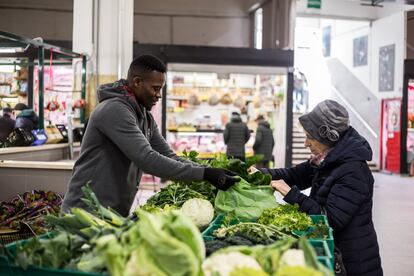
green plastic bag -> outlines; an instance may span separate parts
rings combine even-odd
[[[278,205],[274,196],[274,191],[270,186],[266,185],[257,186],[249,184],[246,180],[242,179],[226,191],[219,191],[215,199],[215,209],[217,213],[228,213],[234,211],[236,216],[241,219],[250,220],[258,219],[263,211],[263,210],[276,207]]]

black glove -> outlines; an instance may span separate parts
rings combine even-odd
[[[203,179],[208,181],[219,190],[224,190],[224,191],[230,188],[235,183],[240,181],[240,178],[236,176],[236,174],[230,171],[225,169],[211,168],[205,168],[204,172]]]

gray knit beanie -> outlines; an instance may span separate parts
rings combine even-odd
[[[305,130],[315,139],[320,142],[329,146],[333,146],[340,138],[343,133],[349,128],[349,116],[347,110],[341,105],[337,102],[332,100],[326,100],[321,102],[310,112],[306,114],[299,117],[299,121]]]

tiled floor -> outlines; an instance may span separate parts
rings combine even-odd
[[[374,203],[373,218],[377,233],[384,272],[385,276],[410,276],[414,275],[414,177],[402,177],[398,175],[392,175],[381,173],[374,173],[375,181]],[[135,204],[144,204],[149,197],[154,193],[153,190],[140,190],[137,195]],[[281,201],[279,197],[276,198]]]
[[[403,177],[396,175],[390,175],[382,173],[375,173],[374,211],[373,218],[377,233],[380,247],[380,252],[384,271],[384,275],[388,275],[409,276],[414,275],[414,177]]]

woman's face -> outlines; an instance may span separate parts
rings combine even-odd
[[[306,130],[304,130],[306,137],[304,144],[306,148],[307,147],[308,147],[313,155],[318,155],[324,152],[328,149],[329,149],[329,146],[322,143],[313,138]]]

